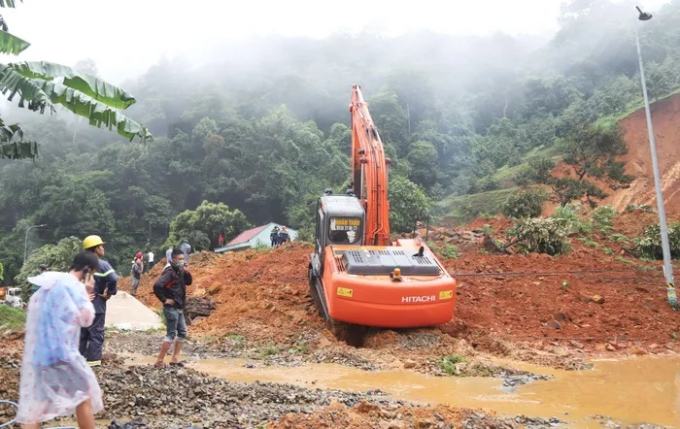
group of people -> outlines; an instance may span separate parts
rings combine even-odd
[[[290,235],[286,226],[285,225],[280,228],[277,226],[274,227],[270,235],[271,246],[274,248],[280,247],[282,245],[290,242]]]
[[[38,276],[27,278],[30,283],[39,287],[29,301],[26,328],[24,353],[21,370],[20,395],[16,421],[26,429],[40,428],[41,422],[75,413],[80,428],[95,429],[94,415],[104,409],[101,390],[93,369],[101,366],[107,300],[117,293],[118,276],[110,263],[102,258],[105,254],[105,244],[99,236],[89,236],[83,240],[83,252],[77,253],[67,273],[42,270]],[[183,366],[180,357],[182,345],[188,334],[183,310],[186,300],[186,286],[193,282],[182,249],[173,249],[167,264],[153,287],[154,294],[162,303],[167,328],[155,366],[163,368],[165,357],[174,343],[174,351],[169,365]],[[141,268],[143,263],[141,255],[136,255],[133,262]]]

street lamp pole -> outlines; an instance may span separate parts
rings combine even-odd
[[[27,253],[27,241],[28,233],[30,230],[30,229],[35,227],[36,228],[45,227],[46,225],[47,224],[43,224],[39,225],[33,225],[28,227],[25,234],[25,241],[24,256],[23,261],[25,265]]]
[[[638,31],[638,25],[636,25],[635,34],[641,81],[645,107],[646,117],[650,146],[654,178],[661,239],[664,265],[663,269],[666,282],[669,304],[675,309],[677,309],[677,300],[675,292],[667,225],[661,183],[659,168],[654,135],[648,98]],[[652,15],[648,13],[642,12],[640,8],[635,6],[639,13],[639,21],[646,21],[651,19]]]

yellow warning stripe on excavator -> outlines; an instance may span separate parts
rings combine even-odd
[[[440,300],[451,299],[453,296],[453,291],[451,290],[447,290],[449,291],[440,291],[439,294],[439,298]]]
[[[345,297],[352,298],[353,296],[353,289],[348,288],[338,287],[337,290],[337,295]]]

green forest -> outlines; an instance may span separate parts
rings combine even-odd
[[[298,38],[264,37],[223,46],[208,65],[196,67],[181,58],[165,58],[136,79],[120,84],[138,100],[124,113],[149,129],[154,140],[128,141],[58,108],[55,115],[42,115],[16,107],[2,112],[4,123],[20,123],[26,141],[38,142],[39,156],[34,160],[0,159],[0,257],[8,283],[22,270],[25,242],[29,254],[72,236],[101,235],[108,244],[108,256],[114,265],[124,265],[139,250],[161,251],[168,244],[187,237],[199,250],[215,247],[219,233],[230,239],[247,227],[274,221],[310,234],[318,196],[328,187],[343,192],[349,181],[350,132],[348,108],[352,84],[360,84],[392,164],[390,172],[391,223],[395,233],[412,231],[416,220],[428,217],[434,222],[445,217],[461,220],[499,207],[517,189],[537,182],[550,186],[560,204],[583,197],[594,204],[605,191],[592,188],[588,176],[616,184],[629,182],[615,156],[625,152],[615,121],[643,105],[634,34],[638,16],[633,3],[601,0],[574,0],[563,5],[558,33],[544,43],[500,34],[486,37],[461,37],[422,32],[391,38],[368,34],[355,37],[340,35],[320,40]],[[639,28],[650,99],[659,100],[680,89],[680,0],[673,0]],[[544,174],[556,159],[591,161],[575,179],[557,182]],[[84,60],[74,67],[96,76],[96,64]]]

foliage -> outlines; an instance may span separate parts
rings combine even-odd
[[[117,142],[113,135],[91,127],[80,127],[70,116],[33,115],[28,109],[9,108],[1,151],[12,158],[35,156],[40,141],[40,163],[0,161],[0,259],[4,263],[6,282],[17,274],[22,264],[24,233],[28,225],[48,224],[28,234],[29,249],[74,235],[101,234],[107,242],[107,259],[126,262],[132,253],[147,247],[157,249],[168,240],[170,222],[180,213],[198,208],[204,200],[223,203],[257,225],[275,222],[311,232],[318,198],[327,187],[344,192],[349,180],[351,131],[346,107],[355,69],[363,70],[359,77],[372,115],[392,162],[389,167],[392,231],[412,231],[416,218],[446,217],[461,223],[482,214],[495,215],[514,190],[511,186],[546,182],[564,154],[576,163],[552,183],[555,202],[597,202],[601,196],[627,183],[608,179],[624,179],[622,166],[615,161],[619,148],[615,130],[606,126],[642,106],[634,43],[628,32],[631,9],[624,1],[570,2],[559,20],[559,32],[545,46],[532,46],[509,36],[468,38],[430,33],[414,33],[394,38],[366,35],[355,37],[337,35],[318,40],[273,37],[220,46],[218,60],[199,68],[180,57],[163,59],[123,86],[139,100],[126,110],[158,136],[152,146]],[[75,102],[82,113],[97,101],[97,65],[85,60],[70,69],[48,63],[2,64],[7,86],[26,88],[24,104],[46,109],[75,90],[82,94]],[[654,98],[678,91],[680,2],[669,3],[641,28],[641,41]],[[120,106],[130,101],[123,90],[105,89]],[[187,235],[199,230],[215,244],[215,233],[188,227]],[[579,214],[574,230],[584,230],[589,223]],[[25,138],[10,127],[20,121]],[[579,183],[576,168],[588,172]],[[25,95],[17,91],[15,102]]]
[[[17,331],[21,331],[24,329],[26,321],[26,313],[24,310],[7,305],[0,304],[0,329],[4,330]]]
[[[595,230],[601,233],[610,233],[613,229],[613,220],[616,216],[616,212],[611,205],[597,207],[592,214],[592,218],[593,226]]]
[[[217,246],[220,233],[227,242],[244,230],[251,226],[247,221],[245,215],[238,209],[230,210],[226,204],[220,203],[212,203],[204,200],[195,210],[186,210],[175,217],[170,226],[170,233],[166,246],[177,245],[182,241],[188,241],[195,250],[206,250]]]
[[[629,212],[640,211],[646,213],[651,213],[655,212],[651,205],[647,204],[628,204],[625,209],[626,212],[631,213]]]
[[[506,231],[506,236],[511,239],[509,244],[517,246],[522,252],[535,253],[545,253],[551,255],[557,255],[563,253],[569,250],[568,235],[563,221],[555,218],[535,218],[533,219],[525,219],[518,222],[511,228]]]
[[[541,188],[534,190],[526,190],[517,192],[508,197],[502,207],[502,214],[509,218],[528,218],[540,216],[543,210],[543,206],[546,201],[548,201],[548,194]]]
[[[445,259],[456,259],[459,257],[459,253],[458,249],[455,245],[446,243],[436,242],[431,242],[431,241],[427,243],[429,248],[434,251]]]
[[[398,176],[392,176],[389,181],[388,196],[390,204],[390,224],[393,233],[407,233],[415,230],[416,221],[425,219],[429,210],[432,206],[432,202],[421,188],[406,178]]]
[[[32,294],[32,286],[27,282],[27,278],[38,274],[39,271],[38,266],[45,263],[52,271],[67,272],[76,254],[82,250],[82,240],[76,237],[69,237],[59,241],[57,244],[50,244],[40,247],[29,256],[18,274],[14,279],[17,285],[22,286],[22,297],[26,303]]]
[[[4,266],[1,261],[0,264],[0,281],[3,281],[4,279]]]
[[[635,248],[638,255],[643,258],[660,260],[664,258],[662,249],[660,229],[659,225],[655,224],[646,227],[641,235],[637,237],[633,240],[635,244]],[[668,234],[671,256],[674,260],[680,257],[680,223],[669,225]]]
[[[441,357],[436,363],[439,368],[449,375],[458,375],[458,371],[456,368],[456,364],[461,364],[468,363],[464,356],[459,355],[455,354],[453,355],[446,355]]]
[[[576,206],[568,203],[567,205],[558,207],[555,214],[551,217],[560,221],[567,236],[571,236],[577,234],[581,234],[588,235],[592,233],[592,223],[580,215],[583,208],[582,206]]]
[[[316,231],[315,229],[315,225],[310,223],[305,225],[298,229],[298,234],[296,238],[296,242],[311,243],[315,243],[315,235]]]
[[[49,62],[21,62],[4,64],[0,63],[0,91],[10,101],[19,96],[18,106],[35,112],[56,111],[53,105],[60,105],[79,116],[87,118],[91,126],[115,128],[120,135],[130,140],[137,136],[143,141],[153,139],[147,129],[120,113],[117,109],[125,109],[137,101],[129,93],[107,82],[69,67]],[[0,138],[0,157],[23,158],[34,159],[37,152],[26,148],[26,144],[14,143]],[[0,53],[17,55],[29,47],[29,43],[5,31],[0,31]],[[13,2],[3,2],[0,7],[15,7]],[[14,150],[10,151],[10,144],[14,145]],[[27,142],[29,148],[32,146]]]

